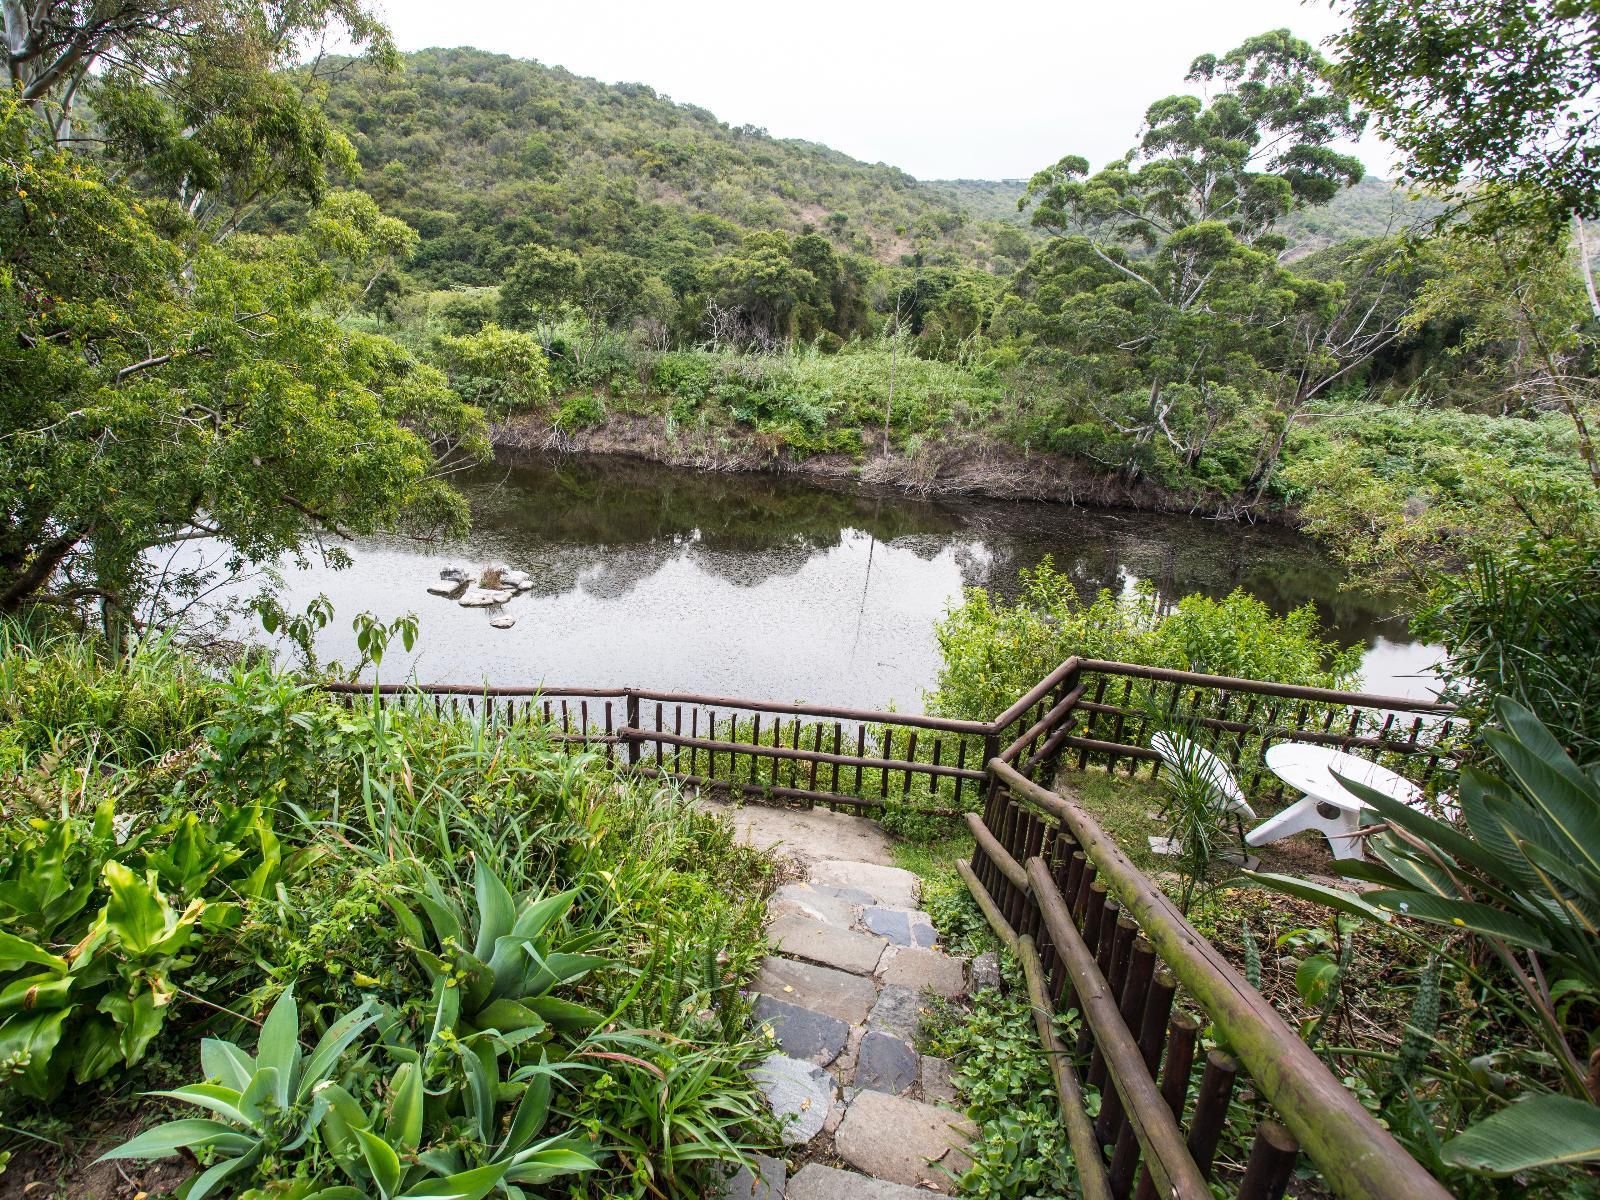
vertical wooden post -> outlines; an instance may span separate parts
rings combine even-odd
[[[1259,1126],[1247,1163],[1244,1177],[1238,1193],[1239,1200],[1281,1200],[1292,1176],[1298,1152],[1298,1144],[1285,1128],[1273,1121],[1265,1121]]]
[[[637,764],[639,757],[639,696],[632,688],[624,689],[625,703],[625,723],[630,731],[627,737],[627,760],[630,767]]]

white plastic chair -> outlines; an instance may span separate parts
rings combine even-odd
[[[1158,732],[1152,737],[1151,746],[1170,770],[1195,769],[1221,800],[1220,808],[1234,815],[1237,831],[1242,841],[1244,837],[1243,821],[1256,819],[1256,814],[1248,802],[1233,772],[1225,762],[1206,748],[1186,738],[1165,732]]]

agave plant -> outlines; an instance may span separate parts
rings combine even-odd
[[[291,988],[276,1003],[262,1025],[254,1058],[233,1043],[211,1038],[202,1040],[201,1059],[209,1081],[151,1094],[195,1106],[211,1113],[212,1117],[179,1119],[153,1127],[105,1154],[101,1159],[162,1158],[185,1148],[212,1153],[213,1163],[194,1180],[186,1200],[202,1200],[230,1178],[252,1168],[266,1156],[297,1151],[311,1138],[328,1107],[318,1090],[331,1081],[343,1053],[377,1020],[381,1010],[370,1000],[334,1022],[307,1057],[299,1042],[299,1011]]]
[[[397,896],[387,900],[423,969],[459,1008],[449,1021],[466,1032],[494,1029],[518,1042],[545,1040],[549,1030],[582,1031],[603,1023],[605,1014],[549,993],[611,963],[608,958],[584,953],[604,936],[602,931],[571,933],[561,924],[577,898],[576,889],[541,898],[530,892],[515,898],[502,880],[481,858],[475,866],[474,905],[470,908],[451,895],[425,866],[418,866],[414,897],[422,917]]]
[[[1503,696],[1494,705],[1500,728],[1484,730],[1482,737],[1500,767],[1497,774],[1469,766],[1461,771],[1458,799],[1464,831],[1354,781],[1341,780],[1387,827],[1369,840],[1373,861],[1339,861],[1333,869],[1378,886],[1359,894],[1280,875],[1254,874],[1249,877],[1266,886],[1381,922],[1402,916],[1475,935],[1493,951],[1527,1002],[1527,1019],[1562,1072],[1568,1095],[1539,1095],[1517,1102],[1468,1130],[1444,1148],[1445,1162],[1494,1175],[1538,1166],[1600,1158],[1600,1083],[1586,1068],[1590,1047],[1575,1053],[1560,1015],[1560,995],[1569,991],[1600,993],[1600,767],[1580,768],[1535,714]]]

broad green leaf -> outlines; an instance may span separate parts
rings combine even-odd
[[[1504,696],[1495,705],[1506,730],[1485,729],[1483,739],[1521,787],[1527,799],[1544,813],[1553,831],[1560,835],[1567,853],[1587,864],[1591,871],[1600,872],[1600,805],[1589,780],[1548,730],[1532,713]]]
[[[417,1149],[421,1140],[423,1116],[423,1088],[421,1074],[416,1063],[405,1062],[396,1069],[390,1083],[389,1114],[385,1129],[385,1137],[393,1144],[411,1152]]]
[[[221,1117],[242,1126],[254,1124],[240,1109],[241,1092],[216,1084],[202,1083],[171,1090],[155,1091],[147,1094],[177,1100],[204,1108]]]
[[[540,964],[540,968],[526,984],[528,992],[535,994],[541,993],[559,984],[573,981],[593,970],[612,965],[612,960],[601,956],[561,953],[554,953],[545,957]]]
[[[250,1152],[241,1156],[222,1159],[208,1168],[195,1179],[186,1195],[185,1200],[203,1200],[214,1192],[216,1188],[232,1176],[251,1167],[261,1154],[262,1148],[259,1142]]]
[[[232,1043],[209,1037],[201,1041],[201,1063],[206,1075],[239,1092],[249,1087],[254,1065],[249,1055]]]
[[[10,933],[0,931],[0,970],[12,970],[23,963],[27,963],[47,967],[60,972],[67,972],[68,964],[66,960]]]
[[[509,1168],[503,1163],[478,1168],[450,1176],[444,1179],[429,1181],[407,1190],[398,1200],[480,1200],[496,1187]]]
[[[1355,892],[1327,886],[1296,877],[1273,873],[1244,871],[1243,877],[1258,887],[1279,892],[1325,906],[1344,913],[1382,923],[1391,920],[1391,914],[1376,907]]]
[[[97,1161],[140,1158],[150,1159],[172,1156],[182,1147],[201,1149],[216,1146],[249,1143],[233,1127],[211,1119],[192,1118],[167,1122],[149,1129],[102,1155]]]
[[[1440,1156],[1447,1164],[1478,1173],[1504,1177],[1537,1168],[1570,1165],[1600,1159],[1600,1107],[1570,1097],[1555,1095],[1540,1095],[1521,1100],[1470,1127],[1444,1145]]]
[[[500,1146],[500,1154],[518,1153],[537,1137],[547,1118],[552,1088],[552,1072],[545,1068],[532,1074],[506,1135]]]
[[[495,1049],[488,1037],[478,1037],[463,1056],[467,1085],[465,1101],[468,1116],[476,1122],[476,1135],[479,1141],[491,1145],[496,1134],[495,1111],[498,1092],[499,1068]]]
[[[282,1090],[281,1072],[275,1067],[263,1066],[256,1071],[246,1089],[240,1094],[239,1109],[253,1125],[264,1125],[270,1123],[274,1116],[286,1107],[279,1100]]]
[[[11,981],[0,992],[0,1016],[61,1008],[72,1002],[73,977],[39,974]]]
[[[595,1028],[606,1021],[606,1014],[577,1003],[548,995],[525,998],[524,1004],[562,1032],[580,1032]]]
[[[13,1078],[14,1086],[33,1098],[48,1100],[58,1091],[67,1074],[64,1062],[55,1058],[59,1049],[64,1058],[69,1051],[59,1047],[64,1021],[75,1009],[70,1007],[37,1014],[15,1014],[0,1024],[0,1060],[11,1060],[27,1064]]]
[[[376,1022],[380,1014],[380,1006],[374,1000],[367,1000],[339,1018],[330,1026],[307,1059],[297,1091],[297,1098],[303,1098],[334,1069],[345,1050],[371,1026]]]
[[[288,1107],[291,1087],[298,1074],[301,1052],[298,1039],[299,1016],[292,986],[283,993],[270,1011],[262,1026],[258,1041],[256,1061],[258,1068],[271,1067],[277,1071],[277,1097],[280,1110]]]
[[[577,899],[578,889],[571,889],[527,905],[519,915],[514,925],[509,932],[520,937],[537,938],[551,925],[565,916]]]
[[[479,926],[473,953],[478,959],[487,962],[493,953],[496,941],[511,932],[516,919],[516,910],[514,900],[505,885],[480,856],[475,868],[475,889]]]
[[[546,1024],[545,1020],[522,1002],[508,999],[498,999],[480,1009],[473,1015],[473,1024],[480,1029],[497,1029],[504,1033],[525,1029],[543,1029]]]
[[[1312,955],[1301,961],[1296,970],[1295,981],[1297,991],[1305,1003],[1314,1007],[1322,1004],[1340,974],[1337,961],[1325,955]]]
[[[1401,915],[1502,939],[1529,949],[1547,952],[1552,948],[1542,932],[1517,916],[1484,904],[1437,897],[1424,893],[1389,890],[1369,892],[1366,897],[1369,902]]]
[[[355,1128],[353,1132],[361,1148],[366,1164],[381,1193],[386,1196],[393,1195],[399,1188],[402,1172],[402,1166],[397,1152],[380,1136],[365,1128]]]

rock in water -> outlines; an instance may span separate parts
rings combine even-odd
[[[452,566],[441,569],[439,579],[465,585],[472,580],[472,574],[467,568],[458,566]]]
[[[502,615],[491,618],[490,623],[492,627],[500,629],[508,629],[514,626],[516,622],[516,617]]]
[[[450,598],[458,596],[464,589],[466,585],[465,581],[446,581],[438,584],[429,585],[426,590],[432,595]]]
[[[498,589],[471,588],[457,601],[461,606],[470,608],[489,607],[505,603],[514,594],[510,590]]]

